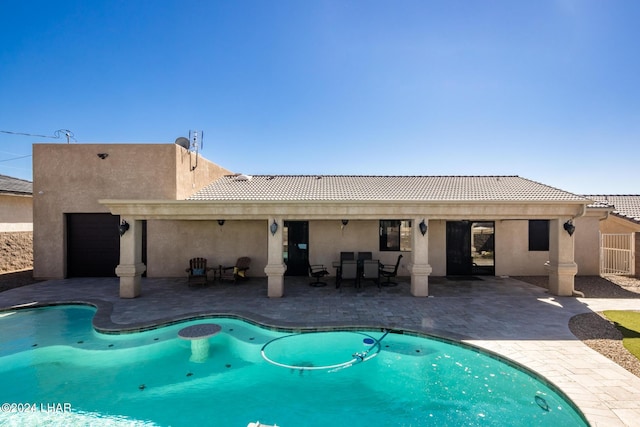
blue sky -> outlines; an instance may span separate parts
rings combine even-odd
[[[579,194],[640,194],[640,2],[635,0],[602,0],[328,1],[229,1],[201,0],[53,1],[1,0],[0,5],[0,131],[52,136],[57,129],[71,129],[77,143],[114,142],[139,143],[169,143],[195,129],[204,131],[203,156],[233,171],[252,174],[491,175],[519,175]],[[32,180],[31,157],[31,145],[37,142],[66,143],[65,137],[56,139],[0,133],[0,173]]]

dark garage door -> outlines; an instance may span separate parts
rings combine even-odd
[[[119,262],[119,235],[118,231],[119,217],[110,214],[90,213],[67,214],[67,277],[115,277],[115,269]]]

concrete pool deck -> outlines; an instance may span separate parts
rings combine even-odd
[[[375,285],[365,283],[362,289],[346,286],[337,291],[330,279],[328,287],[309,287],[309,279],[286,277],[285,282],[285,297],[276,299],[268,298],[266,279],[253,278],[237,284],[217,283],[205,287],[189,288],[185,278],[144,278],[142,284],[142,295],[134,299],[118,298],[119,281],[115,278],[92,278],[53,280],[0,292],[0,310],[25,305],[75,302],[93,304],[99,308],[93,322],[95,327],[108,331],[144,329],[162,323],[209,315],[240,316],[266,325],[296,329],[352,326],[407,329],[459,340],[489,350],[514,361],[540,374],[563,391],[578,406],[592,426],[640,426],[640,379],[613,362],[583,344],[569,330],[568,321],[574,315],[611,309],[640,310],[640,298],[580,298],[551,296],[544,289],[512,278],[485,277],[480,280],[455,280],[433,277],[429,283],[430,298],[411,297],[407,279],[399,281],[399,286],[379,289]]]

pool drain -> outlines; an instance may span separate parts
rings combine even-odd
[[[548,404],[544,398],[538,395],[535,396],[535,401],[540,408],[547,412],[549,412],[549,408]]]

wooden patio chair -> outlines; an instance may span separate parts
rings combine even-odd
[[[207,272],[213,270],[213,268],[207,268],[207,258],[196,257],[189,260],[189,267],[185,269],[188,279],[188,286],[197,285],[206,285],[208,278]]]
[[[235,283],[238,279],[245,279],[247,276],[247,271],[250,267],[251,259],[248,257],[239,257],[234,266],[220,267],[220,280],[230,280]]]

